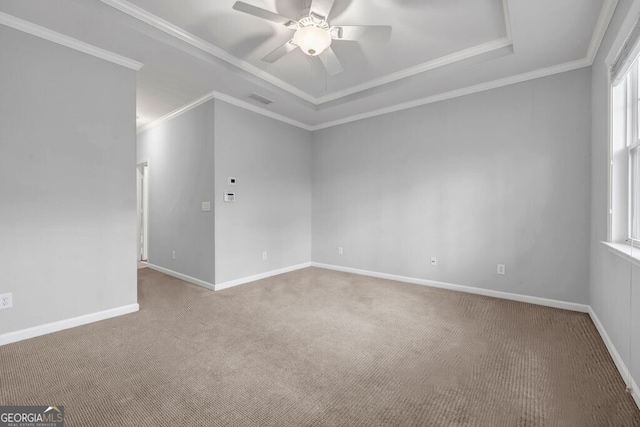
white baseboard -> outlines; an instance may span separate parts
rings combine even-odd
[[[50,323],[21,330],[0,335],[0,346],[28,339],[47,334],[64,330],[115,317],[139,311],[139,305],[135,303],[89,314]]]
[[[270,271],[243,278],[225,282],[215,285],[215,290],[217,291],[262,279],[286,273],[301,269],[310,267],[312,263],[305,263]]]
[[[149,263],[148,262],[147,267],[154,270],[182,280],[211,290],[216,290],[214,284],[180,273],[172,270]]]
[[[589,314],[608,350],[619,372],[625,383],[631,390],[631,394],[638,408],[640,408],[640,398],[638,385],[630,375],[629,371],[605,329],[592,307],[589,307]]]
[[[409,277],[358,269],[314,262],[312,262],[311,266],[322,268],[380,278],[426,286],[451,290],[516,301],[557,308],[586,313],[589,312],[590,306],[583,304],[523,295],[460,285],[423,279]]]

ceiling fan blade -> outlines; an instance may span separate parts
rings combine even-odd
[[[233,9],[258,17],[267,20],[283,25],[288,28],[292,29],[296,29],[298,25],[297,21],[293,20],[269,11],[246,3],[241,1],[237,1],[233,6]]]
[[[315,15],[322,18],[322,20],[327,20],[329,16],[331,10],[334,4],[335,0],[312,0],[310,11],[310,15]]]
[[[390,40],[392,30],[392,26],[336,26],[331,28],[331,37],[336,40],[370,41],[386,43]]]
[[[273,63],[297,48],[298,47],[291,42],[292,41],[288,41],[264,57],[262,61],[269,63]]]
[[[332,48],[328,47],[318,56],[327,71],[329,75],[333,76],[339,74],[344,70],[341,64]]]

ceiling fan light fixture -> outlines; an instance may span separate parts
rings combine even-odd
[[[328,31],[322,28],[312,25],[298,28],[293,38],[293,43],[299,47],[306,54],[310,56],[316,56],[320,54],[330,46],[332,40]]]

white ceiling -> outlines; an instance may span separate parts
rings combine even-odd
[[[138,125],[142,127],[198,99],[212,94],[309,129],[319,128],[382,112],[395,110],[590,65],[618,0],[337,0],[329,18],[332,25],[389,25],[394,28],[389,43],[334,41],[332,46],[346,70],[334,77],[327,74],[318,58],[311,58],[297,50],[273,64],[262,62],[262,57],[291,38],[293,32],[287,28],[232,9],[235,0],[2,0],[0,12],[16,17],[144,64],[137,78]],[[309,8],[310,0],[244,0],[250,4],[296,19]],[[254,92],[275,102],[265,107],[247,97]]]

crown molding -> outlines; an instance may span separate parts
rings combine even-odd
[[[510,0],[502,0],[503,12],[503,17],[505,24],[505,30],[506,34],[505,37],[510,40],[512,41],[512,29],[510,13],[510,8],[508,2]]]
[[[504,38],[495,40],[441,57],[382,77],[377,79],[374,79],[356,86],[321,97],[316,99],[318,105],[335,100],[363,91],[387,84],[431,70],[455,63],[464,60],[512,45],[512,41],[505,37]]]
[[[187,112],[192,109],[210,100],[214,97],[213,93],[207,93],[207,94],[190,102],[175,110],[149,123],[142,126],[138,127],[136,131],[138,135],[147,131],[169,120]]]
[[[222,93],[214,91],[138,129],[138,133],[143,132],[160,123],[185,112],[209,99],[215,98],[231,104],[309,131],[315,131],[395,112],[455,98],[540,78],[591,66],[602,42],[618,2],[618,0],[605,0],[592,36],[588,50],[584,58],[549,67],[544,68],[475,85],[435,95],[360,114],[354,115],[337,120],[314,125],[306,124],[289,118]],[[506,26],[506,37],[484,45],[484,54],[502,43],[501,47],[508,46],[512,41],[512,34],[508,0],[502,0]],[[123,1],[121,0],[100,0],[106,3]],[[461,56],[465,53],[459,52]]]
[[[365,119],[442,101],[515,84],[582,68],[592,65],[584,58],[579,60],[564,63],[559,65],[520,74],[451,91],[416,100],[411,101],[380,109],[313,126],[310,130],[315,131]]]
[[[220,100],[236,106],[253,112],[279,121],[308,131],[314,130],[312,126],[306,124],[266,109],[238,99],[234,97],[215,91],[212,92],[214,99]]]
[[[604,2],[593,33],[587,53],[585,57],[588,61],[589,65],[593,64],[614,13],[618,2],[618,0],[606,0]]]
[[[504,16],[505,37],[488,42],[396,72],[368,81],[356,86],[321,97],[316,97],[231,54],[216,46],[161,18],[125,0],[101,0],[102,2],[123,12],[168,34],[245,71],[294,95],[316,106],[359,92],[370,89],[418,74],[506,47],[512,45],[510,17],[509,13],[508,0],[502,0]]]
[[[604,60],[605,65],[609,68],[617,58],[627,38],[635,25],[640,18],[640,0],[634,0],[626,14],[625,18],[618,29],[614,39]]]
[[[102,2],[119,10],[168,34],[188,44],[214,56],[290,93],[313,104],[316,104],[316,98],[257,67],[232,55],[220,48],[149,12],[124,0],[101,0]]]
[[[232,96],[215,91],[209,93],[137,129],[137,135],[145,132],[200,105],[209,100],[216,99],[299,128],[309,131],[316,131],[378,116],[455,98],[498,88],[574,70],[591,66],[587,58],[569,62],[554,66],[496,80],[427,97],[364,113],[317,125],[309,125],[238,99]]]
[[[102,59],[137,71],[144,65],[142,63],[100,48],[46,28],[5,13],[0,11],[0,24],[49,41]]]
[[[185,113],[192,109],[197,107],[212,99],[220,100],[244,109],[279,121],[308,131],[312,130],[311,126],[265,109],[260,107],[238,99],[226,94],[215,91],[212,91],[194,100],[171,112],[151,122],[137,128],[137,135],[141,134],[161,124]]]
[[[507,47],[513,44],[508,0],[502,0],[505,31],[505,37],[494,40],[435,59],[406,69],[377,78],[353,87],[324,96],[316,98],[317,105],[332,101],[366,90],[370,89],[441,67]]]

